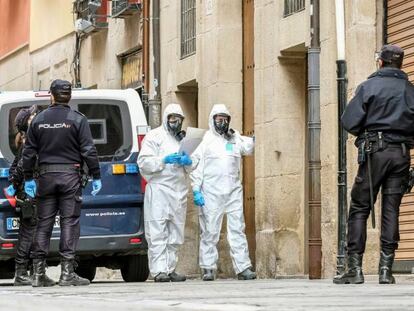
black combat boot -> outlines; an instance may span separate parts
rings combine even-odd
[[[61,273],[59,281],[59,285],[62,286],[83,286],[88,285],[91,283],[88,279],[80,277],[74,272],[75,268],[75,264],[74,260],[65,259],[61,259]]]
[[[173,272],[169,274],[169,275],[171,282],[181,282],[186,281],[186,276],[184,275],[179,274],[174,271]]]
[[[203,269],[203,273],[202,280],[205,281],[214,281],[215,277],[214,274],[214,270],[210,269]]]
[[[32,279],[28,274],[27,267],[28,269],[27,263],[28,262],[21,264],[16,263],[15,268],[15,275],[14,286],[27,286],[32,285]]]
[[[379,284],[395,284],[395,279],[392,274],[392,268],[394,260],[395,254],[393,253],[387,255],[387,254],[382,251],[381,250],[379,265]]]
[[[33,262],[33,277],[32,286],[35,287],[48,287],[53,286],[57,283],[56,282],[49,278],[46,274],[46,260],[44,259],[34,259]]]
[[[154,277],[154,281],[157,282],[170,282],[171,280],[170,276],[163,272],[158,274]]]
[[[257,273],[253,272],[249,267],[242,272],[238,274],[238,280],[251,280],[256,279],[256,274]]]
[[[363,255],[361,254],[349,254],[348,257],[348,268],[346,272],[344,274],[340,275],[334,277],[333,282],[336,284],[360,284],[364,283],[364,277],[362,269],[362,261]]]

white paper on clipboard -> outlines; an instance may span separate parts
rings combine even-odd
[[[182,141],[181,140],[179,152],[184,152],[189,155],[191,155],[195,150],[201,142],[203,138],[206,131],[206,130],[198,128],[188,127],[186,133],[186,135]]]

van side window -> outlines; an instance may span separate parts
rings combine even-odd
[[[78,110],[85,115],[88,119],[92,134],[98,153],[100,160],[110,161],[114,159],[119,155],[120,157],[130,150],[125,150],[124,145],[124,132],[122,118],[122,114],[119,105],[103,104],[94,104],[78,103]]]

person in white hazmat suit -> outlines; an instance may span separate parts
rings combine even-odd
[[[185,154],[179,154],[180,141],[183,137],[182,124],[185,116],[179,104],[170,104],[165,109],[163,116],[163,122],[161,126],[148,132],[143,141],[138,160],[140,172],[147,182],[144,203],[144,213],[145,233],[148,246],[149,269],[156,282],[185,281],[186,277],[175,272],[177,261],[177,248],[184,243],[184,232],[187,202],[187,195],[188,189],[186,179],[186,168],[190,169],[192,162],[190,157]]]
[[[190,175],[192,183],[194,202],[199,207],[199,221],[201,230],[199,256],[200,266],[203,270],[203,280],[208,281],[214,280],[217,268],[218,254],[217,248],[224,214],[227,218],[227,237],[230,247],[230,253],[234,269],[240,280],[256,279],[256,273],[251,270],[251,262],[249,257],[248,246],[244,230],[245,226],[243,211],[243,190],[240,178],[241,156],[252,154],[254,150],[254,141],[251,137],[242,136],[236,131],[229,128],[231,116],[225,105],[213,105],[209,118],[209,129],[206,133],[201,143],[192,155],[194,169]]]

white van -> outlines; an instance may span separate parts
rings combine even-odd
[[[90,195],[91,189],[90,182],[84,190],[81,217],[81,236],[77,250],[80,260],[80,264],[77,270],[78,274],[91,280],[95,277],[96,267],[101,266],[120,270],[125,281],[146,281],[148,273],[147,245],[144,236],[143,213],[143,201],[145,182],[141,177],[136,163],[141,142],[148,129],[147,121],[141,101],[136,91],[129,89],[127,90],[73,90],[70,106],[84,114],[88,118],[93,138],[99,155],[103,188],[95,198]],[[8,170],[16,152],[14,141],[16,132],[12,122],[20,109],[35,104],[44,109],[50,104],[50,96],[48,92],[24,91],[26,92],[0,92],[0,189],[8,186]],[[19,222],[11,204],[0,190],[0,278],[14,277],[14,260]],[[59,264],[58,248],[60,231],[58,217],[53,232],[48,261],[49,265]]]

